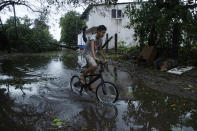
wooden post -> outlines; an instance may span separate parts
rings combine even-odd
[[[106,54],[108,51],[108,43],[106,46]],[[106,35],[106,42],[108,39],[108,32]]]
[[[107,41],[104,41],[106,42],[102,45],[102,49],[104,49],[105,45],[106,47],[109,42],[113,37],[112,35]]]
[[[114,72],[115,78],[114,76],[114,81],[115,83],[118,79],[117,68],[118,67],[114,67]]]
[[[17,41],[18,39],[18,35],[16,22],[16,17],[15,4],[13,3],[14,16],[15,27],[16,37]]]
[[[117,53],[117,38],[118,36],[116,32],[115,37],[115,53]]]

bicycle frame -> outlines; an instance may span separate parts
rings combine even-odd
[[[84,87],[89,87],[89,86],[100,78],[101,80],[101,82],[102,86],[104,82],[102,74],[103,70],[103,66],[101,62],[99,72],[98,74],[90,75],[86,75],[85,78],[85,85],[82,86],[82,90],[80,91],[82,91]],[[86,78],[88,77],[92,77],[90,76],[94,77],[95,76],[95,78],[93,78],[93,80],[91,82],[87,83]]]
[[[104,82],[103,77],[101,72],[100,74],[88,75],[85,76],[85,83],[84,87],[89,87],[89,86],[100,78],[101,80],[101,84]],[[88,77],[92,77],[90,76],[94,77],[95,76],[95,78],[93,78],[93,80],[91,82],[87,83],[86,78]]]
[[[83,93],[84,87],[86,92],[87,90],[87,88],[92,84],[99,79],[101,79],[98,84],[96,88],[96,93],[95,91],[97,99],[104,102],[100,97],[99,93],[97,92],[101,92],[103,95],[107,95],[107,99],[110,96],[115,96],[112,100],[113,104],[117,99],[118,101],[118,93],[119,95],[117,88],[113,83],[106,81],[105,82],[102,74],[102,72],[104,72],[105,63],[103,64],[104,63],[99,63],[99,68],[100,66],[99,73],[95,74],[87,75],[84,76],[84,83],[82,83],[79,76],[78,75],[74,75],[71,79],[71,90],[75,92],[79,92],[81,96]],[[110,95],[109,93],[111,93],[112,93],[110,89],[110,92],[107,91],[109,90],[106,88],[110,88],[109,87],[112,88],[115,94]],[[93,77],[94,78],[90,81],[87,81],[88,76],[89,77]],[[74,78],[78,82],[73,83]],[[76,90],[74,90],[75,87],[79,88]],[[89,90],[91,90],[90,87]],[[109,85],[111,86],[106,86]],[[73,85],[75,86],[72,86]],[[88,92],[87,93],[88,95]]]

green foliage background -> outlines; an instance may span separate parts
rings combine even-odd
[[[197,64],[196,60],[197,58],[196,52],[197,42],[197,20],[196,5],[190,5],[195,3],[188,3],[181,0],[149,0],[145,2],[140,2],[132,3],[128,5],[125,12],[130,18],[130,22],[127,27],[130,28],[134,28],[135,33],[134,36],[137,41],[138,39],[141,47],[145,45],[156,45],[160,49],[165,52],[166,56],[181,60],[185,64]]]
[[[14,21],[14,17],[10,17],[6,22],[4,25],[4,27],[10,41],[10,45],[12,49],[12,51],[17,52],[23,52],[27,53],[36,52],[42,52],[56,50],[58,49],[57,45],[54,45],[59,43],[54,39],[53,38],[49,32],[49,28],[43,20],[39,19],[35,19],[33,23],[27,16],[23,18],[21,18],[17,17],[17,25],[18,39],[17,39],[15,30]],[[1,31],[3,31],[1,27],[0,30]]]
[[[85,25],[85,20],[84,22],[81,18],[80,20],[80,14],[74,11],[71,11],[67,13],[60,19],[61,35],[60,42],[64,42],[65,44],[69,46],[73,45],[77,45],[77,36],[81,31],[82,29]]]

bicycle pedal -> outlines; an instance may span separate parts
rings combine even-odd
[[[79,92],[82,97],[83,92],[82,94],[83,90],[82,87],[80,91],[81,92]]]

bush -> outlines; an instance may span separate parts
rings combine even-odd
[[[179,58],[178,59],[180,64],[188,65],[192,65],[197,66],[197,46],[192,46],[191,48],[187,47],[181,47],[179,50]]]
[[[122,59],[130,59],[134,56],[137,56],[139,54],[140,50],[138,46],[134,46],[129,48],[127,47],[120,47],[119,50],[122,55],[123,53]]]
[[[191,63],[196,66],[197,66],[197,46],[193,46],[191,49]]]

